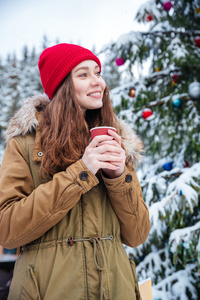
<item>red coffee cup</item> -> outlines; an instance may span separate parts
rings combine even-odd
[[[103,126],[99,127],[95,127],[91,129],[90,130],[92,140],[95,136],[102,135],[109,135],[108,132],[108,130],[112,130],[116,132],[116,128],[112,127]]]

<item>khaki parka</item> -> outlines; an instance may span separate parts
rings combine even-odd
[[[129,260],[122,243],[132,247],[136,247],[146,241],[150,228],[149,215],[148,210],[143,200],[140,186],[135,172],[133,168],[140,156],[142,145],[140,140],[127,125],[122,124],[122,130],[128,163],[123,174],[119,177],[114,179],[105,178],[100,172],[95,176],[87,168],[81,159],[70,166],[65,170],[54,175],[52,180],[45,182],[39,177],[39,170],[42,153],[40,146],[40,134],[39,121],[40,115],[37,111],[37,107],[48,105],[49,101],[45,95],[39,95],[26,101],[22,107],[10,121],[7,132],[7,144],[0,171],[0,244],[7,248],[21,247],[21,252],[15,264],[14,274],[8,299],[13,300],[58,300],[64,299],[81,300],[95,300],[99,299],[114,300],[129,300],[140,299],[134,262]]]

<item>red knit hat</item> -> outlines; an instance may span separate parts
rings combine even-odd
[[[99,59],[89,50],[80,46],[72,44],[63,43],[47,48],[41,53],[38,64],[41,80],[45,92],[51,100],[59,86],[67,75],[69,74],[72,69],[80,63],[85,60],[94,60],[99,66],[101,71],[101,64]]]

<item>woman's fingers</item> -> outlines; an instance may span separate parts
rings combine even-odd
[[[112,164],[108,162],[101,162],[101,165],[99,169],[105,169],[109,170],[114,171],[118,170],[120,167],[116,165]]]
[[[122,152],[123,154],[123,149],[122,149],[119,147],[118,147],[115,145],[104,144],[104,145],[99,146],[93,149],[93,150],[95,153],[102,154],[108,152],[112,152],[113,154],[120,155]]]
[[[124,157],[122,156],[117,156],[114,154],[107,153],[105,154],[101,154],[96,156],[97,160],[101,162],[120,162],[124,160]]]
[[[112,136],[106,135],[98,135],[100,136],[95,136],[93,140],[92,140],[88,146],[91,147],[95,147],[100,143],[104,141],[110,141],[114,139]]]
[[[112,170],[117,170],[123,163],[124,165],[125,156],[115,152],[115,153],[112,152],[98,153],[99,150],[97,146],[97,148],[91,148],[87,147],[84,154],[83,155],[82,159],[84,163],[90,171],[94,174],[96,174],[96,173],[99,169],[104,168]]]
[[[116,140],[115,142],[114,138],[113,140],[99,142],[97,146],[98,147],[104,145],[113,145],[121,149],[121,145],[118,144]]]
[[[124,168],[125,158],[125,152],[121,147],[121,137],[116,133],[112,131],[112,135],[103,135],[94,137],[94,138],[86,148],[82,158],[83,161],[89,170],[94,174],[100,169],[103,169],[113,171],[119,170]]]
[[[121,136],[119,136],[116,132],[112,130],[108,130],[108,134],[114,138],[121,147]]]

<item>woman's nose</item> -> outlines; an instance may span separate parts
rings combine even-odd
[[[99,85],[100,85],[100,78],[96,77],[98,76],[93,75],[91,79],[91,82],[90,82],[92,86]]]

